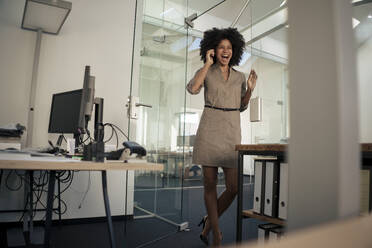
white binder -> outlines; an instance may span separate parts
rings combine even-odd
[[[282,219],[287,219],[287,213],[288,193],[288,163],[281,163],[280,166],[280,177],[279,182],[280,180],[279,193],[279,212],[278,217]]]
[[[282,227],[276,227],[278,228],[274,228],[269,231],[269,236],[268,240],[271,242],[272,241],[279,241],[282,237],[284,234],[284,228]]]
[[[267,161],[266,163],[265,174],[265,188],[264,209],[264,214],[268,216],[275,217],[279,216],[278,215],[278,202],[279,198],[278,193],[278,183],[279,177],[278,164],[274,162],[270,161],[271,162]]]
[[[265,242],[266,237],[265,237],[266,235],[266,231],[263,229],[262,228],[258,228],[258,244],[264,244]]]
[[[272,241],[278,241],[280,237],[276,232],[270,231],[269,234],[269,239],[270,243]]]
[[[254,186],[254,196],[253,211],[260,214],[263,214],[263,207],[264,191],[264,186],[265,186],[263,181],[264,177],[264,170],[265,172],[264,162],[255,160],[254,163],[254,173],[255,177]]]
[[[265,223],[267,224],[262,224],[258,225],[258,243],[260,244],[264,244],[270,240],[270,236],[272,231],[275,232],[280,232],[282,228],[278,225],[270,223]]]

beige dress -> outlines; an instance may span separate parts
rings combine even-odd
[[[200,88],[193,94],[198,94],[204,85],[204,100],[206,105],[222,108],[234,108],[240,110],[232,111],[226,111],[210,108],[204,108],[197,132],[193,150],[193,163],[205,166],[223,167],[230,168],[237,168],[237,153],[234,146],[241,143],[240,112],[245,110],[248,106],[242,106],[241,99],[246,94],[246,82],[244,74],[231,68],[227,82],[223,77],[220,67],[215,64],[209,68],[204,82]],[[187,89],[192,95],[191,88],[194,83],[195,75],[187,85]]]

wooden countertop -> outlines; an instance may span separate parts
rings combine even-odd
[[[239,144],[241,145],[236,145],[235,150],[238,151],[248,151],[246,150],[255,151],[270,151],[285,152],[287,149],[288,144]]]
[[[270,223],[276,224],[279,225],[284,226],[286,225],[286,221],[278,218],[274,218],[263,215],[257,214],[252,210],[243,210],[243,211],[242,215],[246,218],[252,218],[256,219]]]
[[[8,169],[31,170],[75,170],[88,171],[121,170],[144,170],[159,171],[163,170],[163,165],[161,164],[143,162],[125,163],[122,161],[110,161],[102,163],[87,161],[55,161],[15,160],[0,160],[0,169]]]
[[[286,152],[288,145],[289,144],[240,144],[235,146],[235,150],[238,151],[267,151],[282,152]],[[361,146],[361,151],[364,152],[372,152],[372,143],[362,143]]]

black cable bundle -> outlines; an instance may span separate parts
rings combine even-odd
[[[117,130],[121,133],[122,133],[125,138],[129,141],[129,137],[116,125],[111,123],[106,123],[102,126],[107,126],[111,127],[111,132],[112,130],[110,137],[111,138],[109,138],[105,141],[103,142],[106,143],[112,139],[113,135],[114,133],[116,137],[116,147],[118,150],[119,143],[118,145],[119,141],[118,135],[116,130]]]
[[[41,200],[43,193],[47,193],[46,187],[48,186],[50,173],[47,171],[40,171],[38,174],[33,176],[33,180],[32,189],[34,197],[32,202],[33,212],[32,214],[34,218],[36,215],[37,205],[41,206],[46,209],[46,204]],[[61,202],[62,206],[61,207],[61,212],[57,209],[52,210],[54,213],[63,215],[67,210],[67,204],[62,200],[61,195],[71,186],[73,179],[74,175],[74,171],[60,171],[56,173],[56,178],[60,183],[67,184],[60,192],[59,194],[54,194],[53,201],[57,199]],[[6,186],[9,190],[13,191],[17,191],[21,189],[23,185],[30,184],[29,179],[15,170],[10,170],[6,178]],[[14,188],[11,187],[9,183],[9,178],[14,172],[18,179],[19,177],[19,184]],[[26,200],[23,213],[19,220],[22,221],[26,211],[27,213],[27,207],[29,203],[29,197],[27,197]],[[42,218],[45,219],[45,216]]]

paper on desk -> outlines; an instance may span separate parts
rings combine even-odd
[[[34,153],[20,152],[12,152],[0,151],[0,159],[3,160],[23,160],[32,161],[51,162],[79,162],[81,161],[69,158],[54,156],[49,156],[50,154],[46,156],[43,156],[43,154]]]

